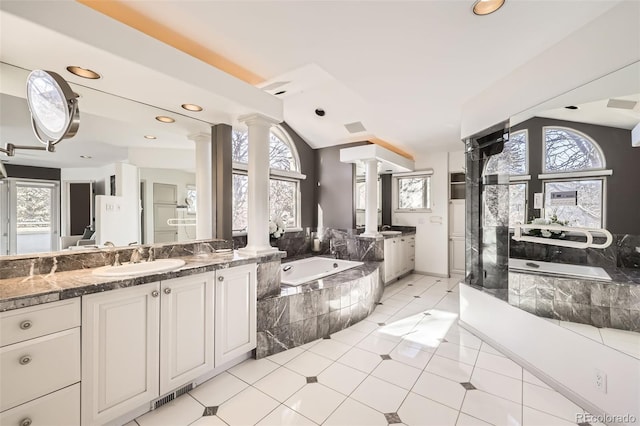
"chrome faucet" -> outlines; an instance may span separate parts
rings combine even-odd
[[[141,262],[144,251],[142,247],[138,246],[132,253],[130,259],[130,263],[139,263]]]
[[[344,247],[348,244],[345,242],[339,242],[332,239],[331,241],[330,239],[330,254],[334,256],[334,258],[339,259],[340,259],[341,255],[339,248]]]
[[[383,231],[392,229],[391,228],[391,226],[389,225],[383,225],[381,229]]]
[[[106,241],[105,243],[104,241],[104,246],[107,247],[115,247],[115,244],[114,243],[110,241]]]
[[[150,262],[156,261],[155,260],[155,251],[154,247],[149,247],[148,252],[148,257],[147,261]]]

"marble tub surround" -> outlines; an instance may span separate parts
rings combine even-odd
[[[619,268],[618,270],[608,270],[613,281],[608,282],[548,276],[524,273],[509,272],[508,303],[541,317],[592,325],[601,328],[605,327],[640,332],[640,284],[630,280]]]
[[[613,244],[604,249],[597,249],[593,248],[581,249],[540,244],[522,241],[515,241],[509,237],[509,251],[510,257],[523,259],[561,263],[595,266],[606,268],[627,268],[640,269],[640,235],[622,234],[613,234]],[[596,237],[593,242],[599,243],[604,242],[604,238]],[[578,240],[579,238],[568,236],[568,240]]]
[[[276,253],[257,257],[240,255],[235,252],[227,254],[198,254],[179,257],[186,262],[184,266],[175,271],[132,277],[100,277],[92,274],[93,269],[79,269],[43,274],[34,274],[27,276],[0,279],[0,311],[4,311],[81,296],[87,294],[101,292],[184,276],[203,273],[245,264],[269,262],[278,262],[284,253]]]
[[[315,230],[315,228],[306,228],[301,231],[286,231],[280,238],[271,240],[271,245],[287,253],[287,257],[293,257],[308,254],[312,252],[312,234]],[[233,237],[233,245],[235,249],[244,248],[247,244],[247,235],[239,235]]]
[[[117,255],[120,263],[129,262],[132,254],[135,250],[142,249],[141,259],[146,260],[149,256],[149,251],[153,249],[155,259],[160,259],[211,254],[220,249],[233,249],[232,242],[219,239],[214,239],[184,243],[173,243],[129,246],[125,247],[90,249],[79,251],[62,251],[49,253],[9,256],[0,256],[0,279],[49,274],[85,269],[89,269],[114,264]]]
[[[358,267],[295,287],[283,287],[279,296],[259,299],[257,308],[258,328],[256,358],[260,358],[301,345],[344,329],[362,320],[371,314],[382,297],[384,287],[382,266],[381,262],[367,262]]]

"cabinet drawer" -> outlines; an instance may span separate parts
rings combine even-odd
[[[32,426],[75,426],[80,424],[80,384],[76,384],[3,412],[0,415],[0,424],[4,426],[21,426],[29,423]]]
[[[0,400],[0,412],[80,381],[80,328],[74,328],[68,330],[0,348]]]
[[[71,328],[80,326],[80,298],[76,298],[67,300],[39,305],[0,313],[0,347],[31,339]]]

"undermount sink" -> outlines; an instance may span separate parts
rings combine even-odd
[[[400,235],[403,233],[400,231],[387,230],[385,231],[381,231],[380,234],[384,236],[391,236]]]
[[[185,261],[180,259],[160,259],[151,262],[131,263],[115,266],[105,266],[93,270],[92,274],[97,276],[104,277],[137,276],[155,273],[172,271],[180,268],[185,265]]]

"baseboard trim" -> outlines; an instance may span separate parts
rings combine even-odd
[[[413,273],[423,275],[433,276],[441,278],[448,278],[450,277],[449,274],[443,274],[430,272],[415,270],[414,269]]]

